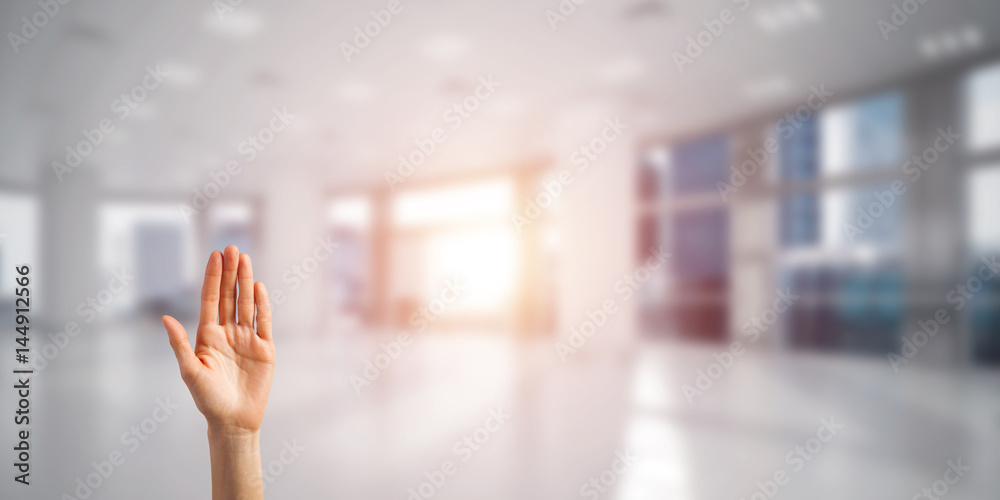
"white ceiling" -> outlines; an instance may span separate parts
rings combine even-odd
[[[1000,21],[1000,2],[981,0],[928,2],[885,42],[876,23],[892,14],[890,0],[813,0],[820,18],[771,34],[760,17],[800,0],[753,0],[745,13],[732,1],[589,0],[553,31],[544,11],[558,8],[559,0],[403,0],[404,10],[349,64],[338,46],[389,2],[245,1],[221,21],[208,1],[73,1],[16,54],[8,45],[0,49],[0,180],[31,184],[50,172],[48,164],[103,118],[115,118],[111,103],[142,80],[147,65],[161,65],[172,73],[166,85],[151,92],[141,111],[117,123],[119,131],[82,166],[99,172],[102,183],[109,188],[187,192],[237,154],[240,139],[265,125],[274,107],[286,107],[299,118],[262,156],[254,168],[303,169],[329,186],[373,181],[434,127],[445,126],[441,113],[473,91],[478,77],[492,75],[504,84],[437,152],[427,172],[507,165],[553,154],[555,128],[561,116],[579,107],[597,104],[621,111],[644,135],[677,136],[797,104],[816,83],[843,92],[929,70],[962,55],[932,59],[920,53],[922,37],[973,27],[982,35],[977,47],[966,55],[994,50]],[[681,75],[671,56],[724,8],[735,9],[737,20]],[[34,2],[0,4],[0,29],[14,31],[38,9]],[[260,189],[260,182],[249,181],[239,189]]]

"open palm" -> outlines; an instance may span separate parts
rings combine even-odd
[[[223,252],[213,252],[208,261],[201,298],[201,311],[195,347],[191,349],[185,328],[170,315],[162,318],[178,362],[181,374],[199,409],[211,425],[237,430],[256,431],[260,428],[271,386],[275,361],[275,349],[272,336],[270,303],[264,283],[254,282],[250,258],[247,254],[240,254],[236,246],[231,245]]]

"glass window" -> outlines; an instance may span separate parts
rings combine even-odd
[[[905,105],[903,93],[898,90],[865,99],[861,101],[829,109],[822,114],[821,127],[822,168],[825,175],[837,175],[859,170],[898,165],[903,157],[905,126]]]
[[[331,202],[328,208],[328,218],[332,226],[345,229],[350,228],[365,232],[370,228],[372,217],[372,209],[371,200],[366,196],[354,196],[341,198]]]
[[[672,158],[670,149],[664,146],[657,146],[647,150],[640,163],[639,199],[643,201],[653,201],[666,194],[672,193],[671,178]]]
[[[782,133],[779,139],[779,159],[781,179],[785,181],[799,181],[816,179],[819,168],[819,120],[814,117],[802,122],[798,128],[790,128],[791,134]]]
[[[672,149],[669,162],[671,173],[670,184],[674,193],[679,194],[694,194],[717,191],[716,182],[727,182],[729,175],[729,141],[727,136],[719,135],[680,144]]]
[[[729,261],[729,227],[728,210],[724,209],[684,211],[673,216],[671,240],[673,245],[673,277],[685,291],[700,292],[722,291],[728,281]]]
[[[39,263],[37,242],[40,223],[38,205],[34,197],[25,195],[0,194],[0,223],[0,291],[4,295],[13,295],[16,284],[11,274],[14,267],[26,263],[35,264]],[[38,270],[33,268],[34,278],[38,282]]]
[[[793,128],[791,134],[782,134],[779,138],[779,170],[781,180],[790,182],[811,180],[816,178],[819,170],[819,120],[811,118],[800,124],[799,128]],[[784,198],[780,202],[780,240],[783,247],[809,246],[818,243],[819,227],[819,206],[816,194],[809,192],[792,195]]]
[[[125,268],[135,273],[136,287],[127,287],[111,308],[121,312],[129,312],[141,307],[172,308],[184,309],[198,304],[187,303],[192,289],[197,290],[198,276],[204,264],[195,254],[195,226],[186,222],[173,204],[119,203],[105,203],[99,209],[99,257],[103,273],[109,273]]]
[[[393,211],[395,225],[406,227],[476,221],[487,219],[503,219],[512,211],[514,196],[514,185],[508,178],[495,181],[451,187],[428,189],[414,189],[402,193],[394,199]]]
[[[787,247],[811,246],[818,243],[820,210],[817,195],[812,192],[789,196],[781,200],[780,219],[780,230],[782,246]]]
[[[973,72],[968,79],[965,88],[966,128],[968,132],[969,148],[974,151],[981,151],[995,148],[1000,145],[1000,62]]]
[[[1000,164],[992,168],[974,169],[967,178],[966,189],[966,211],[968,218],[968,232],[970,245],[975,252],[979,253],[1000,250],[1000,226],[997,222],[997,217],[1000,212],[1000,187]]]
[[[212,206],[209,213],[208,224],[210,234],[212,250],[222,250],[231,244],[235,245],[243,252],[251,255],[255,254],[253,231],[253,210],[250,203],[242,202],[229,202],[227,203],[218,203]]]
[[[520,273],[521,257],[516,229],[510,224],[509,215],[514,208],[515,187],[513,179],[505,177],[494,180],[432,188],[415,188],[402,192],[391,200],[395,227],[391,250],[391,298],[394,317],[405,323],[418,311],[440,295],[448,280],[459,279],[468,284],[468,290],[441,315],[444,322],[470,322],[478,324],[509,324],[514,318],[509,312],[515,307],[515,293]]]
[[[788,344],[796,347],[871,353],[881,355],[898,350],[898,340],[905,316],[903,272],[900,266],[890,261],[875,266],[860,264],[810,263],[803,265],[783,265],[780,274],[781,284],[802,298],[791,305],[790,310],[784,316]]]
[[[994,280],[984,282],[983,290],[972,298],[969,314],[972,333],[972,356],[976,362],[986,364],[1000,364],[1000,313],[1000,309],[997,305],[1000,300],[1000,282]],[[970,274],[975,271],[970,270]]]
[[[830,190],[824,193],[822,199],[822,229],[824,246],[831,248],[858,247],[873,247],[886,248],[898,246],[901,242],[901,232],[903,211],[902,206],[904,200],[901,196],[894,194],[890,183],[881,183],[852,188],[843,188]]]
[[[370,238],[372,219],[372,200],[366,196],[353,196],[336,199],[329,204],[327,212],[332,239],[336,245],[329,266],[329,294],[335,311],[344,315],[363,318],[370,312],[372,283],[370,270],[371,266],[370,256],[373,250]]]

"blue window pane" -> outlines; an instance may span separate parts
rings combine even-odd
[[[819,243],[819,209],[820,211],[817,194],[811,192],[790,196],[781,200],[780,211],[780,231],[782,246],[787,247],[809,246]]]
[[[822,127],[823,171],[829,174],[839,174],[854,170],[892,166],[901,162],[903,156],[905,117],[905,100],[902,92],[895,91],[866,99],[853,104],[832,109],[823,114]]]
[[[904,116],[904,101],[901,93],[895,92],[884,96],[872,98],[859,103],[859,111],[857,135],[858,153],[858,167],[865,167],[892,165],[897,163],[902,159]]]
[[[820,266],[786,267],[780,273],[779,279],[782,287],[787,287],[800,298],[791,305],[785,316],[786,343],[793,347],[808,349],[834,349],[838,343],[836,329],[835,312],[831,302],[818,299],[829,295],[835,289],[836,275],[829,267]]]
[[[837,316],[840,324],[838,343],[843,350],[853,352],[887,353],[898,350],[898,335],[904,319],[903,288],[903,271],[894,265],[882,268],[849,268],[841,271],[843,275],[839,284],[839,295]]]
[[[688,194],[715,191],[717,182],[728,180],[729,166],[729,147],[727,135],[710,137],[684,143],[673,148],[671,162],[673,191],[677,194]]]
[[[780,147],[779,158],[781,179],[785,181],[802,181],[816,178],[819,170],[819,153],[818,120],[814,117],[800,123],[798,128],[787,128],[782,131],[779,140]]]
[[[964,108],[968,133],[968,145],[974,151],[980,151],[996,149],[1000,144],[1000,64],[994,63],[976,71],[969,76],[965,86],[965,103]]]
[[[800,124],[798,128],[784,129],[780,138],[779,163],[781,180],[790,182],[811,180],[816,178],[819,170],[819,139],[818,135],[819,123],[817,119],[811,118]],[[819,235],[819,203],[815,193],[802,193],[782,199],[780,206],[780,232],[781,242],[784,247],[809,246],[818,243]]]
[[[871,245],[879,247],[896,247],[902,243],[903,204],[906,199],[892,194],[891,183],[884,183],[865,186],[846,191],[838,190],[824,194],[824,223],[832,226],[830,234],[837,236],[834,240],[825,242],[829,245],[845,247],[857,245]]]
[[[984,281],[983,289],[972,298],[970,310],[970,319],[972,334],[972,357],[978,363],[1000,365],[1000,283],[996,280]],[[976,269],[974,268],[967,274],[975,276]]]
[[[802,298],[791,305],[785,319],[789,345],[802,348],[879,354],[898,351],[900,334],[905,316],[903,270],[897,265],[888,263],[874,268],[830,265],[814,265],[783,268],[780,278],[783,285]]]
[[[728,281],[728,267],[729,227],[728,212],[724,209],[682,212],[675,216],[672,227],[673,273],[679,285],[688,289],[705,292],[724,290]]]

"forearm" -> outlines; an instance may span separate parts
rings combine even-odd
[[[212,500],[263,500],[263,488],[261,462],[259,443],[259,431],[252,431],[223,429],[210,425],[208,432],[211,459],[212,481]]]

